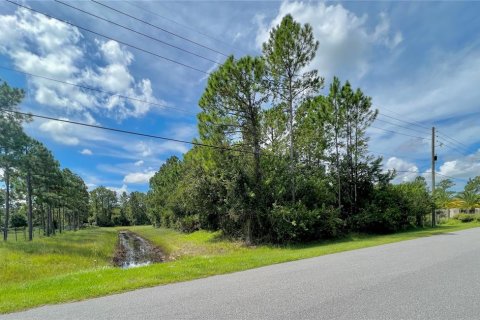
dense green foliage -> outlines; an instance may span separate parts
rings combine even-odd
[[[480,176],[468,180],[467,184],[465,186],[463,191],[459,193],[458,197],[461,201],[462,205],[462,208],[469,212],[473,213],[475,211],[475,207],[478,207],[480,203]]]
[[[370,100],[360,89],[353,89],[349,83],[334,78],[326,95],[319,94],[324,82],[316,70],[308,70],[318,48],[309,25],[301,25],[288,15],[271,31],[269,40],[263,45],[263,56],[257,57],[228,58],[209,78],[206,89],[199,102],[201,111],[198,116],[199,142],[213,147],[194,147],[181,158],[169,158],[151,180],[147,200],[149,204],[147,212],[154,225],[172,227],[187,231],[199,229],[221,230],[227,235],[244,239],[248,243],[254,241],[304,241],[337,236],[343,233],[359,230],[378,232],[396,231],[424,223],[424,216],[430,212],[432,203],[426,184],[423,180],[392,186],[393,172],[383,172],[380,159],[369,155],[366,131],[378,115]]]
[[[151,221],[147,215],[147,209],[146,194],[139,192],[132,192],[128,195],[125,191],[118,197],[117,193],[105,187],[101,186],[94,189],[90,192],[89,203],[89,216],[88,220],[91,225],[104,227],[109,226],[117,226],[140,225],[149,224]]]

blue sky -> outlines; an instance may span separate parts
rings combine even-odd
[[[287,12],[303,23],[310,23],[320,44],[317,55],[311,66],[325,78],[326,88],[334,75],[359,87],[373,99],[373,105],[381,111],[376,127],[419,137],[411,137],[373,128],[369,130],[371,151],[384,154],[384,168],[395,168],[400,171],[418,171],[430,180],[430,126],[435,125],[444,136],[440,136],[437,169],[441,175],[454,177],[460,188],[465,178],[480,175],[480,126],[478,121],[480,112],[480,17],[480,2],[267,2],[239,1],[165,2],[117,1],[104,3],[215,50],[209,50],[134,20],[89,1],[69,1],[70,4],[215,61],[223,61],[226,57],[218,52],[237,56],[261,53],[261,43],[268,37],[268,32]],[[129,100],[0,69],[0,78],[28,91],[21,110],[72,120],[165,136],[189,141],[196,136],[196,120],[197,104],[206,82],[206,75],[115,42],[17,7],[3,1],[0,10],[0,66],[133,97],[137,100]],[[136,137],[38,119],[26,126],[26,130],[49,147],[64,167],[68,167],[81,175],[90,187],[103,185],[116,190],[147,190],[149,178],[170,155],[179,155],[188,150],[189,145]],[[122,41],[205,71],[215,70],[216,64],[104,22],[56,2],[46,1],[22,2],[35,9]],[[413,173],[400,173],[396,181],[406,181],[415,177]],[[416,123],[411,126],[390,117]],[[445,135],[461,141],[462,145],[448,139]],[[153,102],[149,105],[138,100]]]

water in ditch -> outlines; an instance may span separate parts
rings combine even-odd
[[[156,247],[143,238],[132,232],[128,231],[119,231],[119,240],[115,256],[113,261],[116,266],[123,268],[129,268],[143,266],[164,261],[164,256],[160,249]]]

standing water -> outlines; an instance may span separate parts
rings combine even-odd
[[[128,268],[148,265],[152,263],[164,261],[164,256],[159,248],[152,245],[148,241],[134,233],[127,231],[119,231],[119,240],[116,253],[113,261],[116,266],[123,268]]]

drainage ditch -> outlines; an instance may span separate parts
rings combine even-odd
[[[153,245],[148,241],[133,232],[127,231],[121,231],[118,233],[119,238],[115,255],[113,259],[114,265],[125,269],[135,267],[143,266],[164,261],[165,260],[165,256],[159,248]]]

